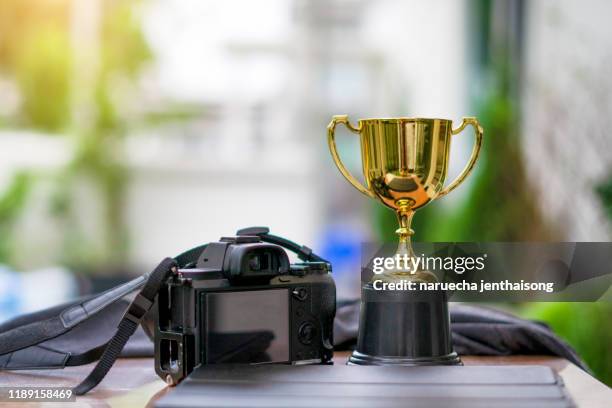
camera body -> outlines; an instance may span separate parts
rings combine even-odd
[[[336,308],[335,285],[331,275],[331,266],[326,262],[307,262],[291,264],[285,250],[278,245],[262,242],[260,236],[242,236],[220,239],[205,246],[195,263],[177,271],[165,281],[158,295],[154,334],[156,373],[169,384],[177,384],[199,365],[225,363],[263,364],[268,363],[305,364],[311,363],[330,364],[333,356],[333,323]]]

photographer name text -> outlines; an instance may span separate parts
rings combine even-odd
[[[388,282],[380,280],[374,280],[372,284],[375,290],[422,291],[467,291],[483,293],[484,292],[507,291],[534,291],[550,293],[554,291],[554,282],[527,282],[523,280],[516,282],[505,280],[494,282],[489,282],[482,280],[478,283],[465,281],[457,282],[418,282],[407,280],[402,280],[395,282]]]

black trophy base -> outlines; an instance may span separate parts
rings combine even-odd
[[[377,356],[364,354],[354,350],[348,361],[347,365],[374,365],[378,366],[387,365],[412,366],[450,365],[462,365],[461,360],[455,351],[444,356],[425,357],[415,358],[392,356]]]
[[[429,291],[375,290],[372,284],[368,283],[362,287],[362,294],[358,340],[356,349],[349,358],[348,365],[390,365],[413,366],[438,365],[462,365],[461,361],[457,353],[453,352],[448,307],[445,291]]]

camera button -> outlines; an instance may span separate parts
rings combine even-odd
[[[311,323],[307,322],[302,324],[299,328],[298,333],[298,338],[301,343],[306,345],[311,344],[316,334],[316,327]]]
[[[304,288],[296,288],[292,291],[292,295],[297,299],[301,301],[303,301],[307,299],[308,297],[308,291]]]

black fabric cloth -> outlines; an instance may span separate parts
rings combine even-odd
[[[507,313],[488,308],[457,304],[451,305],[450,311],[451,319],[452,338],[456,353],[463,355],[514,355],[518,354],[527,355],[550,355],[563,357],[589,373],[588,367],[571,346],[561,339],[544,323],[522,319]]]

